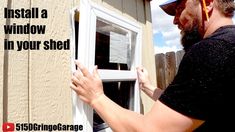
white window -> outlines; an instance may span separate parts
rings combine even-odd
[[[79,60],[91,71],[94,65],[98,65],[98,71],[103,82],[104,90],[105,94],[111,99],[123,107],[138,112],[140,111],[140,96],[136,71],[136,66],[139,66],[141,62],[141,44],[142,40],[141,27],[137,23],[130,21],[114,12],[98,6],[87,0],[80,0],[80,8],[72,10],[72,15],[73,39],[73,57]],[[84,125],[84,131],[111,131],[103,120],[87,105],[80,101],[80,99],[73,92],[74,118],[74,123]],[[75,69],[74,62],[72,62],[73,71]],[[79,21],[77,17],[77,16],[79,16]]]

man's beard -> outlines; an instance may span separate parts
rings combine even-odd
[[[198,30],[198,26],[196,26],[190,31],[183,31],[183,34],[181,39],[181,43],[185,51],[188,51],[192,45],[200,41],[201,39],[202,41],[202,38]]]

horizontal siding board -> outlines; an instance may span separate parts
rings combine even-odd
[[[124,15],[131,19],[135,21],[137,20],[137,0],[123,0],[122,6],[123,8],[122,7],[123,10],[122,11]]]
[[[103,0],[102,3],[103,3],[102,6],[104,6],[104,7],[116,12],[120,14],[122,14],[123,8],[123,1],[125,0]]]
[[[137,15],[137,21],[140,23],[144,24],[146,20],[144,19],[146,18],[145,15],[145,6],[144,8],[145,5],[143,0],[137,0],[137,11],[136,9]]]

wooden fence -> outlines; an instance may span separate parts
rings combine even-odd
[[[184,54],[184,51],[182,50],[175,52],[168,52],[164,54],[163,53],[157,54],[155,56],[156,67],[157,81],[157,85],[159,88],[164,89],[170,84],[176,74],[177,73],[179,64]]]

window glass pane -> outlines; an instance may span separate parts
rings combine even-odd
[[[95,65],[98,65],[99,70],[100,69],[106,69],[125,70],[129,70],[131,69],[131,65],[133,61],[135,52],[135,48],[136,40],[137,33],[119,26],[113,23],[107,21],[100,18],[97,18],[96,31],[96,42],[95,61]]]
[[[104,88],[104,92],[106,96],[107,96],[112,100],[121,106],[127,109],[133,110],[134,108],[134,89],[135,81],[124,81],[120,82],[107,82],[103,83]],[[93,127],[94,131],[98,131],[104,129],[108,127],[106,123],[104,123],[104,122],[94,110],[93,119]]]

